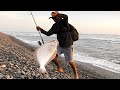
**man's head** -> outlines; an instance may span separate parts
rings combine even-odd
[[[59,22],[61,19],[62,18],[58,17],[59,12],[55,11],[51,13],[51,16],[53,16],[49,18],[52,18],[55,22]]]

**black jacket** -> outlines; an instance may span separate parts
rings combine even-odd
[[[48,36],[52,35],[53,34],[57,34],[57,39],[59,42],[60,47],[68,47],[72,45],[73,45],[73,41],[71,37],[71,34],[70,33],[67,24],[68,26],[68,16],[64,14],[59,14],[60,17],[63,18],[60,22],[54,23],[50,30],[48,32],[44,30],[41,30],[42,33]]]

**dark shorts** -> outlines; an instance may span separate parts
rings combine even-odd
[[[73,45],[67,48],[60,47],[58,44],[57,49],[57,53],[59,58],[61,54],[64,54],[66,62],[67,61],[68,62],[73,61]]]

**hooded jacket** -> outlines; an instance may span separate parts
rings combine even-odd
[[[58,16],[62,18],[59,22],[55,22],[49,31],[41,30],[41,34],[42,33],[48,36],[49,36],[53,34],[57,34],[57,39],[59,43],[59,46],[62,47],[71,47],[69,46],[73,45],[73,41],[69,30],[68,23],[68,16],[65,14],[58,14]]]

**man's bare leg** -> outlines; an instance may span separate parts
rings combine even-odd
[[[64,72],[62,68],[58,59],[58,55],[56,55],[56,56],[53,60],[53,61],[56,65],[58,67],[57,71],[60,72]]]
[[[75,75],[75,79],[79,79],[79,78],[76,66],[75,62],[71,61],[69,62],[72,67],[73,70]]]

